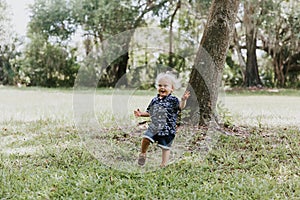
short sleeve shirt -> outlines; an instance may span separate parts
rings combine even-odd
[[[149,129],[153,134],[157,134],[160,136],[175,135],[176,131],[176,121],[180,110],[179,106],[179,102],[178,98],[170,94],[168,96],[161,98],[158,96],[152,99],[146,111],[150,114],[151,119],[151,123],[149,125]]]

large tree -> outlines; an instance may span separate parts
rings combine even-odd
[[[239,0],[214,0],[212,3],[210,13],[198,51],[190,77],[188,89],[194,94],[189,99],[188,105],[192,112],[193,118],[196,117],[199,125],[206,125],[213,119],[215,112],[218,95],[218,90],[221,84],[221,79],[225,61],[226,55],[234,26],[239,3]]]

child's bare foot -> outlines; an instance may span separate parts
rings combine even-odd
[[[160,168],[164,168],[168,165],[162,163],[161,165],[160,163]]]
[[[141,167],[142,166],[145,164],[146,158],[146,154],[144,153],[140,153],[138,159],[138,163]]]

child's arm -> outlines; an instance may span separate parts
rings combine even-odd
[[[181,98],[180,104],[180,108],[181,110],[186,106],[186,102],[190,95],[190,91],[185,91],[185,92]]]
[[[138,109],[134,111],[134,115],[137,117],[150,117],[150,114],[147,112],[142,112]]]

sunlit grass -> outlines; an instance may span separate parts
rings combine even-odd
[[[261,127],[261,126],[268,127],[268,126],[275,127],[299,126],[300,116],[300,96],[276,96],[256,95],[246,96],[228,95],[225,99],[225,104],[226,106],[232,114],[235,122],[235,124],[248,126],[252,126]]]

